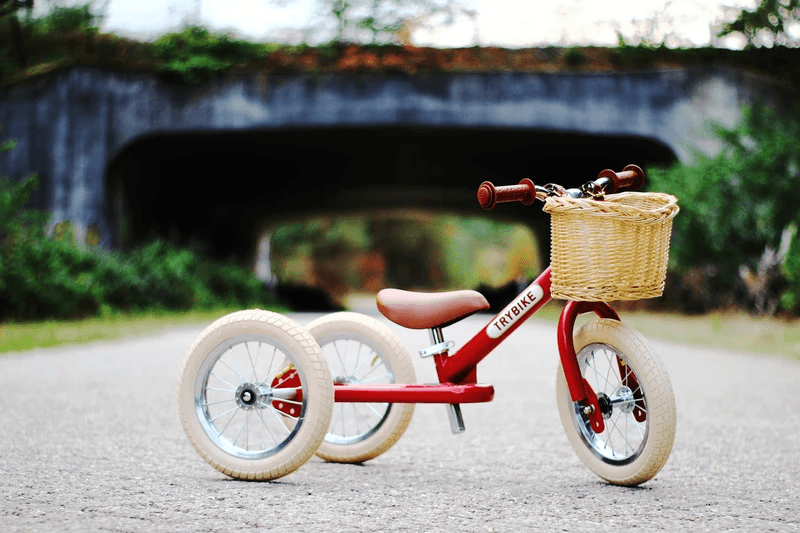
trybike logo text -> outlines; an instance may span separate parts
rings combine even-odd
[[[499,314],[495,318],[487,328],[486,333],[491,338],[498,338],[514,323],[528,312],[538,300],[542,298],[544,293],[542,288],[536,284],[532,284]]]

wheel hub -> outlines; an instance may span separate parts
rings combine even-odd
[[[635,406],[636,401],[633,392],[630,388],[623,385],[616,390],[611,397],[602,392],[597,395],[598,402],[603,418],[609,419],[614,409],[618,409],[623,412],[628,414],[632,412]]]
[[[251,410],[256,408],[263,409],[267,407],[268,401],[271,397],[273,390],[262,385],[248,382],[240,385],[235,392],[235,399],[239,407],[246,410]]]
[[[610,398],[610,400],[614,407],[621,410],[626,413],[631,413],[635,407],[636,401],[633,391],[628,387],[623,385],[618,388],[614,396]]]
[[[597,398],[601,413],[604,419],[610,418],[613,409],[612,404],[609,398],[605,393],[601,392],[602,393],[597,394]]]

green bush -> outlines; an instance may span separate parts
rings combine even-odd
[[[791,243],[785,260],[782,266],[782,271],[788,283],[788,287],[781,296],[781,304],[784,309],[797,312],[800,308],[800,235],[798,231],[798,225],[794,224],[788,228],[791,236]]]
[[[78,318],[110,312],[158,309],[184,310],[219,306],[262,307],[274,305],[274,300],[268,288],[249,271],[231,263],[223,264],[207,260],[193,250],[181,249],[159,239],[127,253],[115,252],[78,245],[69,224],[63,224],[59,235],[47,236],[45,229],[49,216],[23,207],[38,183],[34,175],[17,182],[0,176],[0,320],[24,320]],[[13,148],[14,142],[0,143],[0,153]]]
[[[728,294],[728,300],[743,300],[735,294],[746,281],[743,271],[768,276],[764,258],[772,251],[779,250],[782,236],[787,229],[800,222],[800,121],[793,117],[779,117],[765,105],[759,105],[745,110],[740,124],[732,129],[717,127],[717,135],[725,147],[716,157],[698,155],[693,165],[677,164],[668,169],[650,169],[649,176],[651,189],[671,193],[679,198],[681,211],[674,221],[674,234],[671,252],[672,269],[681,275],[700,267],[711,273],[710,284],[714,291]],[[788,294],[800,294],[800,277],[790,265],[797,264],[800,245],[795,232],[788,259],[784,261],[783,270],[785,279],[774,282],[764,279],[765,291],[785,292],[781,300],[786,310],[794,312],[800,311],[800,302]],[[765,297],[776,299],[780,294],[772,294]]]
[[[94,276],[97,260],[63,239],[40,238],[33,232],[18,233],[13,243],[4,244],[1,257],[2,275],[0,282],[0,300],[4,319],[13,318],[25,320],[40,318],[64,318],[86,316],[96,314],[102,301]]]
[[[126,254],[93,249],[83,249],[75,244],[71,234],[61,238],[41,236],[25,231],[0,248],[0,319],[28,320],[52,318],[79,318],[108,312],[159,309],[182,310],[220,306],[261,307],[273,305],[274,300],[268,288],[250,272],[234,264],[221,264],[209,261],[192,251],[175,247],[163,241],[154,241]]]
[[[81,5],[69,6],[54,6],[46,15],[30,21],[33,31],[40,34],[78,34],[94,33],[98,31],[103,17],[94,11],[91,3]]]
[[[160,71],[165,74],[174,76],[185,82],[199,82],[227,69],[234,65],[261,58],[271,49],[270,45],[259,44],[233,39],[228,34],[213,34],[206,28],[199,26],[188,26],[181,31],[162,36],[154,42],[155,57],[163,61]]]
[[[25,210],[24,207],[33,191],[38,187],[38,178],[34,175],[29,175],[19,182],[12,181],[0,176],[0,244],[26,227],[35,228],[42,228],[46,220],[46,216],[31,210]],[[0,144],[0,154],[13,149],[17,142],[10,140]]]
[[[566,50],[565,55],[565,62],[568,66],[573,68],[578,67],[582,65],[586,62],[586,58],[583,52],[580,48],[576,47],[571,47]]]

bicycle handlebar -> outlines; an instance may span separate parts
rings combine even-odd
[[[596,180],[589,182],[581,189],[571,189],[567,191],[559,186],[549,185],[543,188],[535,186],[532,180],[525,178],[517,185],[495,187],[490,181],[483,182],[478,189],[477,198],[480,205],[487,210],[493,209],[497,203],[519,201],[525,205],[530,205],[537,198],[543,200],[548,196],[554,195],[552,187],[559,188],[567,194],[577,197],[588,196],[599,196],[603,194],[612,194],[623,188],[635,190],[641,187],[644,182],[644,171],[636,165],[627,165],[620,173],[607,169],[600,172]]]
[[[525,205],[530,205],[536,198],[536,188],[533,182],[529,178],[525,178],[517,185],[495,187],[491,182],[487,181],[483,182],[479,187],[477,195],[479,204],[486,210],[491,210],[497,203],[519,201]]]
[[[643,170],[636,165],[628,165],[619,173],[609,169],[604,170],[600,172],[596,181],[606,178],[611,181],[604,188],[606,194],[612,194],[623,188],[634,190],[639,189],[643,184],[645,179]]]

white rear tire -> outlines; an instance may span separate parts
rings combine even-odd
[[[304,329],[288,317],[268,311],[251,310],[232,313],[216,321],[203,331],[184,358],[178,388],[178,404],[181,423],[189,441],[202,458],[219,471],[235,479],[272,480],[294,471],[309,459],[322,441],[329,426],[333,403],[332,381],[319,346]]]
[[[349,312],[340,312],[321,317],[307,325],[307,329],[321,347],[328,364],[334,383],[343,385],[392,383],[413,384],[416,380],[412,357],[400,340],[388,327],[371,317]],[[335,402],[330,425],[323,441],[316,452],[319,457],[331,462],[360,463],[379,456],[395,444],[409,425],[414,409],[414,404],[360,403]]]

